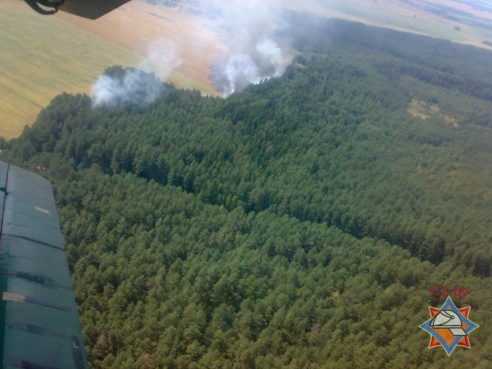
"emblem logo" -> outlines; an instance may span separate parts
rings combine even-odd
[[[480,326],[469,320],[471,307],[457,308],[449,296],[441,308],[429,307],[430,319],[418,327],[428,332],[431,336],[428,349],[442,346],[446,352],[449,357],[455,348],[459,346],[467,348],[471,348],[469,334]]]

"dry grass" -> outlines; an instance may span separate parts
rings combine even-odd
[[[432,118],[437,119],[444,123],[452,126],[459,129],[459,125],[456,119],[453,115],[447,114],[443,111],[439,105],[416,99],[412,99],[409,104],[407,111],[407,113],[415,117],[419,118],[423,120],[427,120]]]

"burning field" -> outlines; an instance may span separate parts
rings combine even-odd
[[[20,0],[1,0],[0,8],[0,61],[3,68],[0,74],[0,135],[7,139],[18,136],[25,125],[32,123],[42,107],[46,106],[53,97],[62,92],[75,93],[90,93],[95,101],[111,101],[111,96],[131,95],[131,87],[135,76],[126,76],[127,83],[120,85],[100,75],[106,68],[113,65],[132,67],[153,73],[161,79],[174,83],[177,87],[198,89],[205,94],[226,96],[268,78],[282,75],[293,52],[286,37],[279,39],[278,34],[289,35],[289,28],[282,16],[282,9],[311,12],[326,17],[340,17],[392,28],[435,36],[486,47],[483,40],[492,40],[492,27],[481,27],[492,20],[492,12],[474,9],[474,5],[436,0],[425,2],[433,6],[427,12],[420,1],[372,0],[323,1],[319,0],[249,0],[205,0],[185,1],[186,9],[154,5],[144,0],[133,0],[100,18],[91,20],[60,11],[55,16],[41,17]],[[451,11],[447,6],[454,6],[462,21],[445,18]]]
[[[94,20],[78,17],[71,14],[60,12],[57,17],[85,32],[90,33],[102,39],[138,55],[140,59],[137,66],[152,72],[182,88],[195,88],[210,94],[217,93],[208,79],[211,64],[220,47],[220,39],[218,35],[209,29],[202,17],[179,9],[153,5],[139,0],[130,2],[101,18]]]
[[[254,84],[266,79],[282,75],[285,69],[290,49],[287,43],[279,41],[276,36],[283,26],[281,3],[275,1],[263,2],[252,0],[248,2],[217,0],[201,4],[197,9],[198,15],[139,2],[131,2],[112,13],[97,32],[107,39],[133,50],[137,50],[144,58],[135,66],[140,70],[151,72],[164,80],[170,80],[179,86],[192,87],[186,83],[188,79],[199,84],[199,89],[207,93],[219,93],[226,96],[243,89],[249,84]],[[92,97],[95,105],[105,105],[114,106],[116,101],[127,101],[126,96],[136,95],[132,89],[141,86],[139,76],[144,76],[130,69],[121,81],[105,76],[99,78],[92,91]],[[138,19],[134,26],[128,26],[128,19]],[[73,20],[82,24],[86,23],[78,18]],[[158,23],[146,22],[151,13],[150,19]],[[123,32],[128,37],[120,37]],[[141,42],[146,38],[147,43]]]
[[[9,52],[0,54],[0,60],[3,66],[8,66],[8,72],[0,73],[0,92],[2,97],[0,108],[0,136],[11,138],[19,135],[23,127],[33,121],[41,108],[47,105],[52,98],[61,92],[103,94],[106,98],[112,94],[116,84],[100,77],[103,70],[112,65],[132,66],[153,73],[161,79],[174,83],[177,87],[197,89],[207,94],[226,96],[245,87],[248,83],[257,83],[266,78],[280,75],[284,72],[289,48],[275,40],[274,33],[282,24],[278,14],[282,4],[278,1],[261,2],[256,0],[248,2],[216,0],[199,3],[194,11],[152,5],[144,1],[134,0],[96,20],[85,19],[68,13],[60,12],[53,16],[40,17],[19,0],[7,0],[0,4],[0,46]],[[20,29],[22,23],[27,24]]]

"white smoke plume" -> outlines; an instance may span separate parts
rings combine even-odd
[[[219,19],[220,28],[219,32],[225,36],[225,50],[213,67],[209,76],[215,87],[226,96],[243,89],[249,84],[255,84],[269,78],[282,75],[287,64],[286,59],[289,49],[281,44],[276,40],[278,31],[283,29],[284,25],[281,16],[281,0],[251,0],[247,1],[241,0],[215,0],[212,13],[215,21]]]
[[[209,0],[195,3],[200,7],[198,13],[208,19],[208,27],[219,34],[223,42],[223,51],[212,65],[209,77],[215,88],[226,96],[243,89],[251,83],[255,84],[272,77],[281,76],[286,68],[289,49],[279,41],[278,34],[285,27],[281,14],[283,0]],[[140,104],[149,104],[162,93],[162,85],[155,80],[149,80],[144,74],[134,69],[128,69],[124,75],[102,75],[92,88],[91,96],[94,107],[116,107],[125,102],[134,102]],[[175,68],[182,63],[180,47],[174,42],[168,39],[159,39],[149,43],[146,58],[137,64],[135,68],[154,74],[164,81]],[[204,36],[180,46],[195,50],[197,56],[208,47],[210,40]]]
[[[117,107],[123,103],[128,102],[145,105],[153,102],[156,98],[162,94],[164,90],[164,86],[161,81],[167,78],[174,68],[180,64],[179,51],[172,41],[161,39],[151,43],[148,48],[148,56],[136,65],[138,69],[130,68],[125,70],[118,68],[110,68],[104,75],[100,76],[92,88],[91,93],[92,107],[106,107],[113,108]]]
[[[92,103],[93,107],[107,107],[114,108],[126,102],[131,102],[139,104],[148,104],[154,101],[162,92],[162,83],[154,77],[136,69],[127,69],[122,76],[103,75],[99,77],[92,89],[91,94]]]
[[[183,61],[180,56],[181,50],[175,42],[165,38],[160,38],[162,39],[155,40],[149,43],[147,47],[147,57],[136,65],[137,68],[149,73],[153,73],[162,80],[166,80],[174,69],[181,65]]]
[[[212,67],[212,71],[210,77],[214,83],[214,87],[223,93],[227,96],[237,91],[241,91],[248,85],[252,83],[256,84],[268,78],[281,76],[285,69],[286,63],[284,59],[283,53],[279,46],[272,39],[265,39],[258,42],[253,49],[245,50],[247,52],[239,52],[224,56],[224,59],[218,62]]]

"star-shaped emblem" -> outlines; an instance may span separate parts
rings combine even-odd
[[[455,348],[459,346],[467,348],[471,348],[469,337],[469,333],[480,327],[469,319],[471,307],[457,308],[449,296],[441,308],[429,307],[430,319],[418,327],[428,332],[431,336],[428,349],[440,346],[444,348],[449,357]]]

